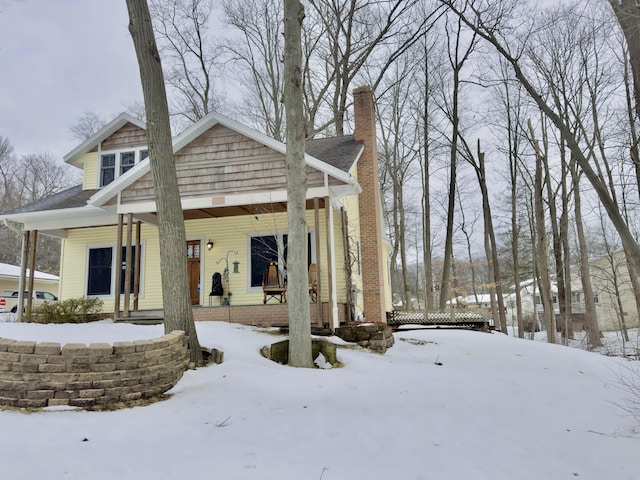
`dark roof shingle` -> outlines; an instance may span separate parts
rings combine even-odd
[[[356,142],[354,135],[349,136],[331,137],[327,138],[307,140],[305,144],[306,153],[316,158],[345,172],[349,172],[355,162],[362,147],[362,143]]]
[[[78,185],[50,196],[22,206],[1,214],[6,215],[33,212],[66,209],[71,208],[82,207],[86,205],[88,200],[94,193],[98,191],[97,189],[86,190],[82,190],[82,185]]]

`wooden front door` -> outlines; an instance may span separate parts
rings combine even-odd
[[[196,305],[200,304],[200,265],[201,245],[199,240],[193,240],[191,241],[187,241],[187,265],[190,290],[190,296],[192,305]]]

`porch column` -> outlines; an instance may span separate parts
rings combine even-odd
[[[329,296],[329,316],[328,320],[329,326],[332,331],[339,326],[339,321],[337,299],[337,295],[335,255],[335,248],[334,227],[333,223],[334,219],[333,214],[333,209],[329,197],[324,197],[325,212],[327,251],[327,260]]]
[[[21,266],[18,290],[18,300],[16,316],[17,314],[17,321],[21,323],[24,309],[24,299],[25,283],[29,249],[30,235],[30,231],[23,232],[22,242],[21,261],[20,266]]]
[[[129,213],[127,219],[126,242],[126,256],[125,260],[126,264],[125,270],[124,289],[124,309],[123,315],[125,318],[129,317],[130,313],[131,273],[132,239],[133,216],[132,213]]]
[[[314,197],[314,212],[315,234],[316,256],[316,271],[317,283],[316,306],[316,322],[318,327],[322,328],[323,324],[322,311],[322,280],[321,271],[320,236],[319,204],[319,199]]]
[[[32,301],[34,293],[34,279],[35,265],[37,245],[37,230],[34,230],[31,235],[30,246],[30,258],[29,273],[28,292],[26,309],[27,317],[30,318],[32,309],[33,301]],[[23,298],[25,295],[18,295]]]
[[[123,214],[118,214],[117,234],[116,245],[116,257],[115,266],[116,270],[115,275],[114,309],[114,322],[119,317],[120,307],[120,290],[122,282],[122,244],[123,222]]]
[[[134,295],[133,308],[136,312],[138,309],[139,296],[140,286],[140,278],[141,256],[141,221],[137,221],[136,226],[136,254],[134,270]]]

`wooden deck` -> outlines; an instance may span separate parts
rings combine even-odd
[[[387,324],[394,329],[405,326],[424,326],[447,327],[466,328],[488,332],[491,328],[489,318],[481,313],[465,311],[461,310],[449,312],[430,312],[425,316],[425,311],[409,311],[395,310],[391,312],[387,312]]]

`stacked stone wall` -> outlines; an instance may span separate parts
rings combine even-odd
[[[336,328],[335,335],[348,342],[354,342],[363,347],[368,348],[376,352],[385,353],[387,349],[392,347],[394,343],[393,331],[388,326],[379,324],[366,323],[366,324],[347,326]]]
[[[183,331],[175,331],[157,338],[128,342],[84,344],[65,344],[15,340],[0,338],[0,405],[24,408],[37,408],[66,405],[90,409],[121,403],[125,403],[156,396],[165,392],[174,386],[182,376],[188,365],[187,338]]]

